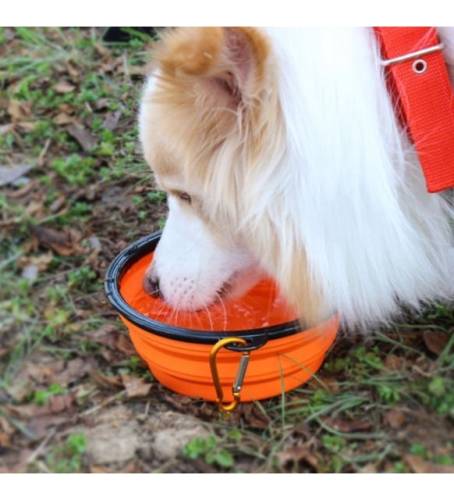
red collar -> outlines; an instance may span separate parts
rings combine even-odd
[[[417,151],[424,174],[428,191],[432,193],[454,187],[454,93],[435,27],[375,27],[375,32],[380,42],[384,66],[388,71],[389,84],[402,120]]]

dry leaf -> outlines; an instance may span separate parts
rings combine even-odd
[[[115,387],[123,387],[123,384],[119,376],[107,375],[104,374],[99,371],[93,371],[90,376],[95,383],[102,387],[108,388]]]
[[[38,122],[22,121],[18,123],[17,122],[17,127],[23,131],[28,133],[33,131],[36,127]]]
[[[153,384],[147,383],[140,378],[125,374],[121,374],[121,379],[126,390],[127,397],[129,398],[144,397],[148,395]]]
[[[11,443],[10,440],[10,436],[7,434],[3,432],[0,432],[0,447],[5,447],[3,448],[9,447]]]
[[[394,371],[398,371],[403,367],[404,361],[402,358],[396,355],[392,354],[388,354],[385,359],[384,363],[387,368]]]
[[[31,104],[20,101],[14,100],[10,100],[8,105],[7,112],[11,117],[13,122],[17,122],[22,121],[30,115],[31,111]]]
[[[147,75],[148,71],[147,67],[145,66],[129,65],[131,66],[128,66],[127,70],[123,71],[131,76],[143,76]]]
[[[115,347],[120,351],[126,355],[129,356],[135,355],[136,351],[133,345],[127,336],[120,334],[115,344]]]
[[[315,470],[319,469],[318,468],[318,459],[316,455],[308,449],[308,447],[304,445],[299,446],[295,446],[278,453],[277,457],[280,465],[285,468],[293,464],[297,464],[306,463]]]
[[[17,165],[12,167],[0,166],[0,187],[9,184],[13,183],[30,171],[34,167],[30,165]]]
[[[67,200],[67,198],[65,195],[61,195],[50,205],[49,209],[51,213],[55,213],[59,211],[65,204]]]
[[[80,76],[80,72],[74,62],[70,61],[69,60],[66,64],[66,67],[69,74],[73,80],[78,80]]]
[[[350,420],[338,418],[329,418],[325,420],[328,425],[338,431],[346,433],[361,432],[370,430],[372,426],[371,422],[364,420],[357,419],[355,420]]]
[[[41,254],[37,256],[24,256],[18,259],[17,263],[20,268],[24,269],[29,266],[35,266],[38,271],[45,271],[53,260],[53,256],[51,252],[46,252],[48,253]]]
[[[29,404],[17,406],[13,405],[7,405],[8,410],[19,417],[27,419],[60,413],[71,408],[74,402],[74,395],[70,394],[65,394],[52,396],[46,404],[42,406],[40,406],[33,404]]]
[[[408,454],[404,456],[405,461],[414,473],[454,473],[454,465],[447,465],[435,464],[425,461],[421,457],[414,455]]]
[[[97,144],[97,140],[95,136],[94,136],[86,129],[80,125],[72,124],[65,128],[69,134],[77,141],[85,152],[89,152],[95,148]]]
[[[117,111],[110,113],[107,114],[105,119],[103,123],[103,127],[108,130],[113,131],[116,129],[120,119],[121,115],[122,114],[120,110],[117,110]]]
[[[451,336],[447,332],[437,331],[423,331],[423,339],[426,346],[429,351],[434,354],[440,355],[446,346]]]
[[[53,88],[57,93],[61,93],[62,94],[72,92],[75,90],[75,86],[64,80],[61,80],[61,81],[54,85]]]
[[[405,422],[406,418],[403,412],[397,409],[392,409],[386,413],[384,417],[385,423],[387,423],[391,428],[396,429],[400,428]]]
[[[75,119],[75,118],[71,116],[64,112],[61,112],[53,118],[53,122],[58,125],[67,125],[71,123],[74,123]]]
[[[69,361],[66,365],[63,371],[54,375],[52,381],[61,385],[66,386],[75,381],[80,379],[90,372],[91,368],[91,364],[85,360],[80,358],[76,358]]]
[[[80,234],[74,230],[68,230],[60,231],[42,226],[32,226],[32,232],[42,246],[49,248],[56,252],[58,255],[67,256],[84,253],[84,249],[78,245],[80,238]]]
[[[94,102],[94,106],[96,110],[103,110],[108,108],[109,106],[110,100],[107,98],[100,98]]]
[[[38,214],[42,215],[44,208],[43,202],[40,200],[32,200],[27,206],[26,211],[28,215],[33,216],[37,216]]]

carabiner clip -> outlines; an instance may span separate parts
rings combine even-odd
[[[217,354],[224,346],[235,343],[243,345],[247,345],[247,341],[243,338],[237,337],[229,337],[220,340],[214,345],[210,353],[210,359],[209,357],[211,373],[216,392],[218,406],[221,411],[228,413],[233,411],[237,406],[240,401],[240,395],[250,356],[249,357],[249,352],[243,352],[240,362],[239,368],[234,382],[232,388],[233,401],[230,403],[223,403],[224,395],[218,372],[216,360]]]

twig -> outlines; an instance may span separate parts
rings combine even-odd
[[[24,465],[28,465],[34,461],[41,453],[49,442],[52,439],[56,432],[56,430],[54,427],[47,435],[39,445],[29,456],[26,460]]]
[[[122,396],[126,393],[126,389],[125,389],[121,391],[108,398],[98,405],[95,406],[81,413],[80,416],[83,417],[94,413],[101,409]]]

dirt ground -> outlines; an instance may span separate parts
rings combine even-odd
[[[0,470],[18,472],[374,472],[454,472],[454,308],[435,305],[419,317],[410,317],[384,331],[371,331],[366,338],[340,336],[317,377],[306,385],[283,396],[259,403],[243,404],[229,419],[220,415],[213,404],[177,396],[159,385],[138,358],[121,323],[104,297],[103,276],[112,258],[132,240],[162,227],[166,212],[164,195],[156,190],[138,146],[136,120],[137,104],[147,62],[148,35],[130,29],[128,42],[104,44],[101,29],[5,29],[0,31]]]

